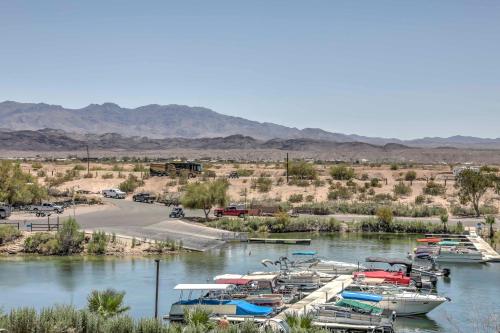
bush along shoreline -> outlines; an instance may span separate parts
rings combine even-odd
[[[459,223],[457,225],[449,226],[444,223],[435,223],[419,221],[403,221],[391,218],[393,216],[385,217],[370,217],[354,222],[342,222],[332,217],[303,217],[291,218],[284,214],[279,214],[274,217],[249,217],[245,219],[223,218],[216,221],[207,222],[208,226],[234,232],[263,233],[313,232],[373,232],[421,234],[426,233],[442,233],[459,234],[463,233],[464,229],[463,225]]]

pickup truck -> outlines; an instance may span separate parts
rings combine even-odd
[[[126,193],[118,189],[107,189],[102,191],[103,196],[107,198],[123,199],[126,197]]]
[[[155,202],[156,200],[156,196],[152,194],[144,192],[143,192],[133,195],[132,200],[138,202],[151,203],[151,204]]]
[[[219,208],[214,210],[214,215],[218,217],[227,216],[237,216],[241,218],[242,218],[250,212],[246,209],[242,209],[236,206],[229,206],[225,208]]]
[[[55,213],[60,214],[64,212],[64,208],[62,206],[56,205],[52,203],[43,203],[39,205],[30,205],[27,209],[34,212],[49,213]]]
[[[11,215],[12,208],[11,207],[11,206],[1,203],[0,204],[0,219],[5,219]]]

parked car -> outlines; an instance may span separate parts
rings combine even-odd
[[[237,216],[242,218],[250,212],[246,209],[239,208],[238,206],[229,206],[225,208],[219,208],[214,210],[214,215],[218,217],[227,216]]]
[[[185,215],[183,209],[184,208],[178,207],[174,207],[170,213],[169,216],[171,218],[180,218],[185,217]]]
[[[9,205],[2,203],[0,203],[0,219],[5,219],[11,215],[12,207]]]
[[[123,199],[126,197],[126,193],[118,189],[108,189],[102,191],[103,196],[107,198]]]
[[[152,194],[146,192],[142,192],[136,194],[132,196],[133,201],[140,202],[151,203],[151,204],[155,202],[156,200],[156,196]]]
[[[60,214],[64,212],[64,207],[53,203],[43,203],[39,205],[29,205],[28,210],[35,212],[39,215],[43,212],[43,215],[54,213]]]

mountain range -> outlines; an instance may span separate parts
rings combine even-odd
[[[259,122],[221,114],[207,108],[181,105],[160,105],[154,104],[133,108],[124,108],[114,103],[92,104],[80,109],[71,109],[43,103],[23,103],[11,101],[0,102],[0,125],[3,135],[11,131],[37,131],[43,129],[63,130],[68,138],[75,139],[75,135],[82,139],[81,135],[89,134],[96,135],[106,135],[108,139],[119,141],[119,137],[134,137],[133,141],[161,142],[166,138],[188,139],[219,138],[237,135],[250,138],[256,141],[275,141],[283,143],[287,140],[309,139],[308,144],[325,144],[329,142],[344,143],[355,142],[381,146],[389,144],[397,144],[412,147],[425,147],[429,148],[444,147],[487,149],[500,149],[500,138],[492,139],[463,136],[455,136],[446,138],[432,137],[410,140],[402,140],[394,138],[369,137],[351,134],[334,133],[315,128],[300,129],[267,122]]]

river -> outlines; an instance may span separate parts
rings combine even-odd
[[[154,315],[154,290],[155,266],[153,258],[79,257],[18,257],[0,257],[0,308],[7,312],[11,307],[28,306],[39,308],[55,304],[73,304],[78,307],[85,307],[86,297],[93,289],[113,288],[126,291],[125,303],[131,307],[130,314],[136,317]],[[264,258],[275,259],[299,249],[316,249],[320,255],[336,260],[363,263],[366,256],[403,257],[414,246],[417,236],[350,234],[313,235],[307,234],[291,234],[286,237],[313,237],[312,246],[300,246],[238,243],[205,253],[186,253],[162,258],[160,268],[160,314],[166,314],[171,303],[177,300],[179,295],[171,289],[178,283],[204,283],[210,281],[214,275],[225,273],[242,273],[266,270],[259,262]],[[398,318],[396,322],[396,332],[487,332],[476,327],[479,319],[491,314],[500,313],[500,263],[486,264],[450,264],[445,266],[451,268],[451,279],[438,281],[438,292],[452,299],[450,303],[445,303],[424,317]]]

